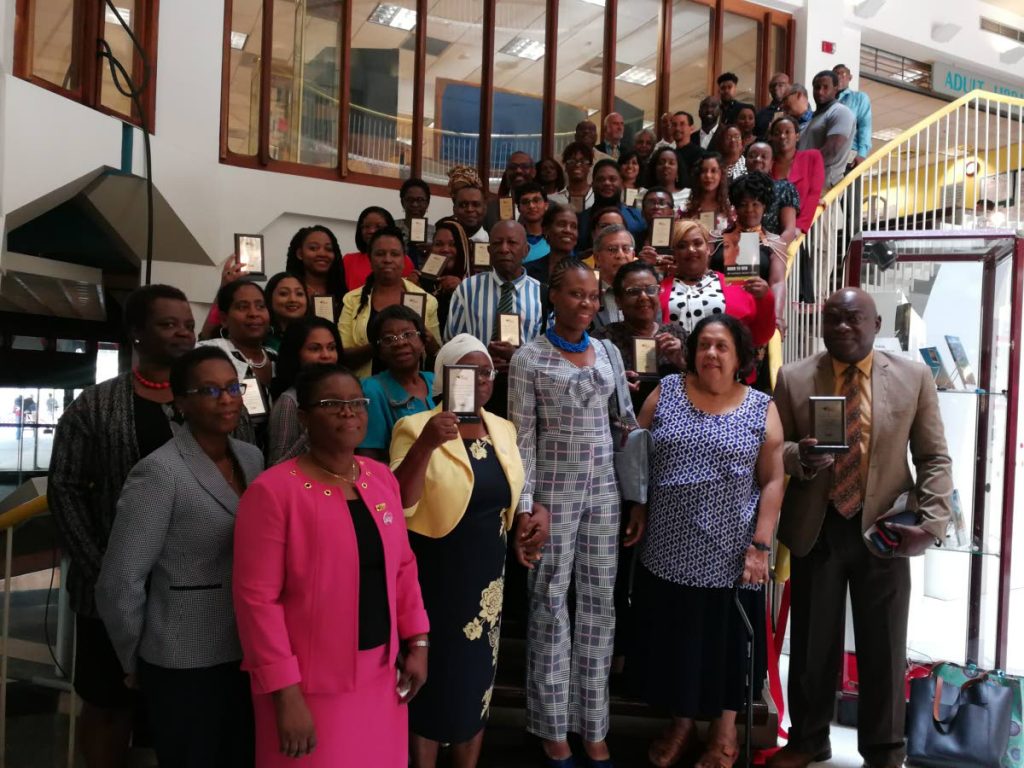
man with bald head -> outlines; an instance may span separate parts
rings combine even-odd
[[[770,126],[776,115],[783,111],[784,98],[788,95],[791,84],[790,77],[784,72],[776,72],[770,79],[768,88],[771,98],[770,102],[756,113],[755,128],[755,135],[762,140],[767,138]]]
[[[605,118],[604,123],[603,141],[595,146],[596,150],[607,154],[611,159],[618,160],[620,156],[627,148],[623,141],[625,129],[625,122],[623,116],[616,112],[612,112]]]
[[[713,146],[714,139],[722,118],[722,109],[721,100],[716,96],[707,96],[699,102],[698,115],[701,123],[698,138],[701,149],[706,150]]]
[[[469,333],[487,345],[498,374],[488,410],[504,417],[507,412],[507,372],[509,360],[518,347],[499,340],[499,314],[519,315],[521,344],[529,343],[542,331],[543,309],[540,283],[526,273],[522,263],[528,252],[527,232],[521,224],[512,220],[501,220],[492,227],[488,248],[491,261],[491,268],[462,281],[452,296],[444,337],[446,341],[461,333]]]
[[[790,479],[782,505],[778,537],[792,552],[789,700],[792,723],[787,746],[768,760],[768,768],[801,768],[831,756],[829,729],[843,654],[847,589],[852,608],[859,679],[858,714],[858,748],[868,768],[901,767],[904,757],[906,636],[911,585],[908,559],[945,540],[952,489],[951,467],[933,379],[927,366],[872,348],[882,321],[870,294],[848,287],[833,294],[822,309],[825,351],[780,369],[774,396],[785,433],[784,462]],[[844,396],[847,452],[817,452],[811,417],[811,396]],[[877,525],[896,546],[883,549],[864,535]],[[885,523],[885,518],[905,509],[914,520],[909,524]],[[908,447],[917,472],[912,476],[907,460]]]

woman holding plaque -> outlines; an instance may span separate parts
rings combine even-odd
[[[590,340],[587,330],[599,305],[599,288],[592,270],[576,260],[563,260],[554,270],[549,284],[554,321],[545,333],[513,355],[510,369],[509,414],[515,426],[525,473],[524,490],[519,500],[516,542],[523,559],[534,559],[529,581],[529,611],[527,645],[527,729],[542,739],[546,765],[559,768],[573,765],[567,733],[580,733],[589,765],[606,766],[611,763],[605,739],[609,723],[608,681],[612,658],[614,630],[614,588],[620,517],[620,494],[613,463],[610,402],[616,401],[617,371],[622,359],[615,347]],[[576,591],[575,620],[570,630],[568,590],[574,580]],[[626,429],[636,426],[631,407],[616,417]],[[633,544],[642,535],[642,526],[630,524],[628,543]]]
[[[471,768],[477,764],[497,666],[507,541],[524,478],[513,424],[485,410],[492,394],[495,371],[486,346],[470,334],[459,334],[442,347],[436,359],[433,395],[443,395],[445,365],[473,366],[478,422],[461,421],[441,406],[400,420],[391,438],[391,465],[401,488],[411,546],[416,556],[424,602],[431,624],[431,647],[427,683],[410,706],[411,751],[414,768],[434,768],[441,743],[449,744],[454,767]]]
[[[627,150],[619,155],[618,164],[622,178],[623,194],[623,201],[626,205],[639,207],[646,189],[641,184],[641,178],[644,170],[638,154],[635,150]]]
[[[343,361],[362,379],[385,369],[376,357],[367,332],[371,320],[386,307],[407,303],[423,316],[428,333],[424,341],[429,355],[435,354],[441,340],[437,315],[437,300],[418,286],[402,277],[403,264],[407,261],[401,232],[393,227],[375,231],[369,243],[371,273],[361,288],[347,293],[343,299],[339,327],[343,348]],[[405,298],[411,294],[423,299]]]
[[[343,262],[347,291],[353,291],[363,286],[372,271],[369,254],[369,249],[374,233],[382,229],[397,229],[396,223],[390,212],[378,206],[370,206],[361,212],[356,222],[355,242],[357,251],[344,255]],[[406,278],[413,276],[415,272],[415,266],[410,258],[406,255],[401,275]]]
[[[298,404],[294,383],[301,369],[316,364],[337,364],[341,351],[341,344],[336,324],[319,317],[307,317],[291,324],[285,333],[278,356],[275,374],[271,387],[273,403],[269,424],[267,452],[267,466],[271,466],[304,453],[308,446],[306,433],[298,416]]]
[[[442,219],[436,223],[430,251],[424,261],[419,274],[419,285],[437,299],[439,326],[444,327],[446,323],[452,295],[463,279],[467,277],[471,249],[468,237],[463,227],[455,219]]]
[[[743,384],[755,358],[746,326],[728,314],[720,313],[700,319],[686,341],[686,375],[667,375],[646,401],[637,420],[650,430],[654,445],[646,538],[639,553],[634,606],[636,644],[628,666],[649,703],[672,714],[671,725],[651,745],[648,756],[653,766],[674,766],[696,743],[695,720],[711,720],[707,747],[695,765],[699,768],[730,768],[738,757],[736,714],[746,706],[747,630],[733,600],[737,585],[740,601],[755,630],[753,700],[757,700],[765,667],[765,597],[762,589],[769,577],[769,554],[783,495],[782,424],[770,397]]]
[[[708,231],[723,231],[736,216],[729,199],[729,183],[722,156],[716,152],[708,152],[694,165],[691,177],[696,179],[697,183],[681,215],[685,219],[699,220]]]
[[[683,187],[680,176],[677,156],[674,148],[670,146],[662,146],[654,151],[649,159],[646,178],[646,184],[648,188],[657,187],[666,191],[673,196],[673,211],[681,210],[685,205],[690,195],[690,190]]]
[[[340,311],[340,300],[346,289],[345,273],[343,267],[340,247],[333,232],[325,226],[314,225],[298,230],[290,242],[286,258],[285,271],[298,277],[304,284],[308,304],[313,313],[326,318],[329,310],[334,320]]]
[[[360,454],[387,462],[393,427],[403,417],[430,410],[435,406],[431,395],[434,374],[422,370],[427,332],[420,314],[407,307],[397,305],[384,308],[370,324],[368,330],[369,342],[384,370],[363,382],[364,395],[369,399],[368,412],[369,416],[366,436],[359,448]]]

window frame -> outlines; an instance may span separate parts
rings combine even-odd
[[[155,96],[157,77],[157,55],[159,0],[136,0],[135,16],[133,32],[147,53],[149,76],[146,88],[140,96],[142,111],[140,115],[133,101],[130,115],[102,104],[102,87],[106,61],[98,57],[98,44],[88,51],[87,40],[98,40],[103,24],[106,6],[105,0],[73,0],[75,17],[73,25],[72,58],[80,72],[77,88],[66,89],[32,73],[32,18],[35,6],[45,0],[17,0],[15,10],[14,76],[90,108],[155,133]],[[142,58],[133,45],[130,74],[141,72],[143,68]]]

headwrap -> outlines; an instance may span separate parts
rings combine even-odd
[[[443,393],[444,379],[444,366],[457,364],[465,356],[474,352],[484,353],[493,367],[493,361],[485,345],[473,335],[466,333],[462,333],[457,335],[441,347],[436,357],[432,392],[432,396],[439,396]]]
[[[448,185],[451,196],[453,199],[458,190],[468,187],[472,187],[483,190],[483,185],[479,175],[476,169],[470,166],[459,165],[452,168],[448,173],[449,181]]]

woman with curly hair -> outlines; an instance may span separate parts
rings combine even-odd
[[[454,767],[472,768],[478,761],[497,665],[507,538],[524,480],[513,424],[485,410],[492,394],[495,371],[485,344],[469,334],[457,334],[437,355],[432,394],[441,394],[445,364],[475,366],[479,421],[463,422],[440,406],[399,420],[391,437],[391,466],[401,488],[411,546],[417,558],[421,588],[431,626],[428,682],[410,708],[411,751],[414,768],[434,768],[441,744],[449,744]]]
[[[729,183],[725,170],[725,164],[721,155],[716,152],[707,152],[694,164],[691,177],[697,180],[680,218],[699,220],[704,213],[713,213],[715,221],[710,231],[723,231],[735,217],[728,193]]]
[[[340,300],[346,290],[346,276],[337,239],[332,231],[325,226],[317,224],[299,229],[290,241],[286,258],[285,270],[299,278],[303,283],[309,305],[312,307],[316,296],[329,296],[333,299],[335,319],[340,309]]]
[[[384,228],[396,229],[396,223],[391,213],[379,206],[369,206],[361,212],[357,220],[355,236],[356,251],[345,255],[343,260],[347,291],[355,290],[362,287],[371,273],[370,261],[368,253],[369,244],[375,232]],[[401,277],[408,278],[415,273],[415,265],[407,255]]]

